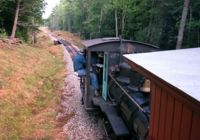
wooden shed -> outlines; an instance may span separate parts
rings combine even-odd
[[[151,113],[150,117],[149,138],[151,140],[200,140],[200,48],[194,48],[192,49],[187,49],[167,51],[157,52],[138,54],[133,54],[125,55],[126,60],[132,68],[147,78],[151,80]]]

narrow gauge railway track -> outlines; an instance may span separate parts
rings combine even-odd
[[[72,59],[78,52],[79,52],[81,51],[77,48],[73,46],[75,45],[73,45],[69,42],[63,39],[54,39],[54,43],[55,45],[59,44],[64,46],[67,51],[68,51]]]
[[[59,44],[65,45],[64,46],[70,54],[71,56],[72,57],[77,54],[80,50],[79,50],[73,46],[70,42],[69,42],[65,40],[61,39],[57,41],[59,41]]]
[[[91,139],[106,140],[110,140],[110,136],[107,133],[106,127],[109,127],[108,124],[104,125],[105,124],[104,115],[99,112],[85,112],[85,110],[81,108],[83,108],[83,107],[79,101],[76,101],[82,98],[80,97],[79,99],[79,92],[76,92],[76,95],[73,95],[72,99],[67,100],[68,104],[69,102],[68,108],[71,108],[69,106],[74,105],[71,107],[72,110],[75,106],[77,114],[72,120],[77,120],[74,122],[69,122],[65,125],[64,130],[67,129],[68,132],[71,133],[69,137],[70,137],[73,139],[80,139],[78,138],[83,135],[87,135],[87,138],[80,138],[83,139]],[[77,53],[81,52],[80,51],[77,47],[65,40],[61,39],[54,38],[53,40],[55,45],[59,44],[60,45],[64,48],[64,52],[68,52],[70,54],[71,60]],[[82,125],[85,126],[84,132],[83,130],[79,136],[76,136],[76,132],[75,133],[68,129],[69,127],[70,124],[70,129],[72,128],[76,131],[80,131],[80,129]],[[72,75],[73,78],[74,74],[73,73],[71,76],[69,75],[68,74],[69,82]],[[75,88],[81,88],[77,86],[77,83]],[[69,63],[68,67],[71,72],[71,68],[69,68]],[[63,59],[66,60],[66,58]],[[69,84],[68,85],[70,88]],[[77,125],[78,123],[78,127]]]

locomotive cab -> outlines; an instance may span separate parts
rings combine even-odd
[[[107,119],[111,126],[114,133],[117,137],[135,137],[135,139],[145,139],[146,135],[148,131],[148,118],[150,113],[149,104],[149,94],[145,94],[141,93],[140,88],[145,79],[135,71],[124,61],[123,54],[132,53],[139,53],[157,51],[158,47],[151,45],[129,40],[124,40],[117,38],[102,38],[98,39],[88,40],[83,43],[85,47],[86,53],[86,76],[82,77],[81,88],[82,89],[84,106],[86,110],[93,110],[100,109],[100,111],[104,113]],[[95,96],[95,89],[92,84],[92,80],[91,73],[95,74],[97,78],[98,86],[98,92],[99,96]],[[137,135],[134,134],[137,133]]]

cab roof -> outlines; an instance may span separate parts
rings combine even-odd
[[[136,41],[121,39],[117,37],[107,37],[105,38],[98,38],[84,41],[83,44],[86,48],[96,46],[103,44],[118,42],[128,42],[136,44],[142,44],[148,46],[152,46],[150,47],[156,48],[158,49],[159,47],[149,44],[145,43],[143,43]]]

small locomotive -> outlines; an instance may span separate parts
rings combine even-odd
[[[89,111],[98,109],[104,114],[111,129],[115,139],[130,139],[134,140],[141,139],[146,139],[148,134],[149,123],[150,107],[150,81],[146,78],[138,73],[129,66],[124,60],[123,54],[141,53],[158,51],[160,49],[158,47],[151,45],[134,41],[127,40],[123,40],[118,38],[102,38],[98,39],[89,40],[84,42],[86,57],[86,75],[81,76],[81,87],[83,95],[83,100],[85,109]],[[96,74],[98,82],[100,88],[98,90],[100,96],[95,96],[95,92],[94,88],[91,84],[91,76],[90,78],[91,68],[92,72]],[[144,85],[149,85],[145,88]]]

